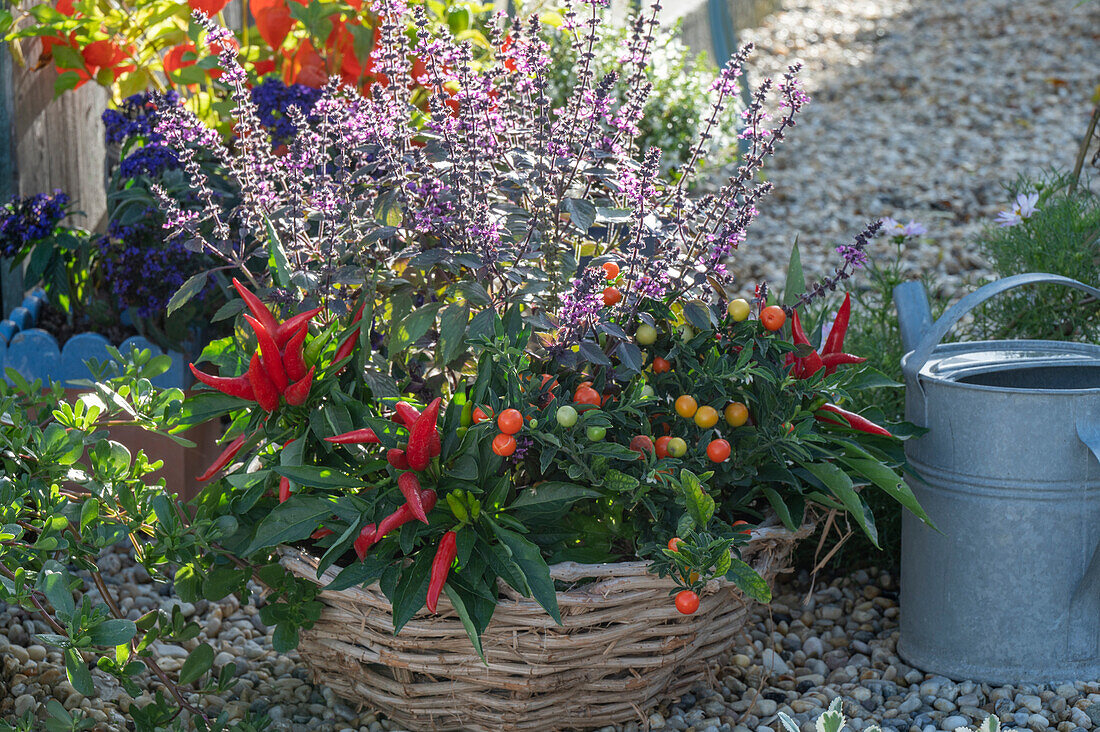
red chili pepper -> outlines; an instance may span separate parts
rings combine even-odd
[[[280,394],[261,364],[259,354],[254,353],[251,360],[248,375],[256,400],[265,411],[272,412],[279,406]]]
[[[257,321],[262,324],[264,330],[273,336],[277,331],[278,325],[274,317],[268,308],[255,294],[250,291],[237,279],[233,278],[232,283]]]
[[[380,444],[380,440],[372,429],[368,428],[356,430],[339,435],[325,438],[325,441],[336,444]]]
[[[823,354],[822,360],[826,368],[826,374],[833,374],[838,366],[848,364],[856,364],[865,362],[866,358],[844,353]]]
[[[228,465],[244,445],[247,435],[241,435],[230,443],[208,468],[201,475],[196,478],[197,481],[202,482],[210,479]]]
[[[319,540],[336,533],[332,530],[327,528],[320,528],[311,534],[311,539],[315,540]]]
[[[360,332],[360,328],[355,328],[339,345],[333,360],[334,364],[349,357],[358,341],[358,337]],[[351,326],[357,323],[361,320],[365,307],[365,301],[358,309],[350,322]]]
[[[282,361],[282,355],[273,337],[262,325],[259,321],[248,315],[243,315],[244,319],[250,324],[256,334],[260,349],[262,364],[270,379],[280,394],[284,392],[288,384],[288,380]]]
[[[827,374],[835,373],[839,365],[861,363],[867,359],[843,353],[843,343],[849,324],[851,308],[850,299],[850,293],[846,293],[844,302],[838,312],[821,353]]]
[[[304,359],[303,351],[305,339],[308,329],[304,326],[285,343],[282,360],[288,382],[293,383],[298,381],[305,377],[308,367]]]
[[[420,493],[421,489],[419,481],[414,472],[405,472],[400,475],[398,479],[398,486],[406,501],[409,506],[412,513],[417,519],[424,523],[428,523],[427,516],[422,503]]]
[[[373,522],[364,526],[361,530],[359,535],[353,543],[353,548],[360,561],[364,559],[367,552],[375,541],[376,527]]]
[[[390,465],[400,470],[408,470],[409,468],[405,451],[398,448],[392,448],[387,451],[387,460]]]
[[[808,378],[824,367],[821,357],[812,346],[802,327],[797,309],[792,311],[792,339],[795,344],[807,347],[811,350],[808,355],[799,357],[792,353],[788,354],[785,360],[785,364],[794,366],[793,372],[796,378],[803,379]]]
[[[312,318],[322,311],[323,307],[314,309],[301,313],[290,318],[278,325],[274,335],[275,341],[280,348],[284,347],[289,341],[295,337],[301,327],[307,325]]]
[[[381,540],[385,535],[411,521],[416,519],[407,502],[396,510],[382,519],[378,526],[368,547],[374,543]],[[437,498],[435,491],[430,489],[425,489],[420,492],[420,499],[426,513],[431,511],[436,504]]]
[[[228,395],[255,402],[255,396],[247,374],[236,377],[222,377],[209,374],[197,369],[192,362],[190,369],[198,381]]]
[[[845,293],[844,301],[838,311],[829,334],[822,350],[822,354],[839,353],[843,350],[843,344],[849,324],[851,308],[850,297],[850,293]]]
[[[349,357],[352,353],[358,337],[359,329],[356,329],[338,348],[333,359],[333,363],[337,363]]]
[[[426,604],[430,612],[436,612],[438,599],[448,577],[453,562],[457,554],[457,536],[455,531],[448,531],[441,539],[431,566],[430,578]]]
[[[311,387],[314,375],[315,367],[311,367],[304,377],[288,386],[284,393],[287,404],[294,406],[298,406],[304,403],[308,397]]]
[[[279,484],[279,491],[278,498],[280,503],[284,503],[291,495],[291,489],[289,477],[281,476]]]
[[[408,403],[402,401],[395,404],[395,411],[394,420],[410,429],[414,426],[417,420],[419,420],[421,413]]]
[[[437,423],[441,402],[441,398],[436,397],[429,405],[410,429],[410,435],[406,455],[411,469],[418,471],[425,470],[430,462],[433,444],[433,435],[437,437]]]
[[[849,426],[853,429],[867,433],[888,437],[894,436],[884,428],[859,415],[840,408],[832,404],[824,404],[819,411],[829,412],[838,415],[844,419],[847,424],[843,423],[820,414],[816,414],[815,418],[820,421],[845,426]]]

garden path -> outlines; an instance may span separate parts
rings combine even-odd
[[[931,240],[909,253],[909,267],[931,270],[948,293],[983,272],[983,263],[967,242],[1005,207],[1008,197],[1002,186],[1019,174],[1054,167],[1069,171],[1092,108],[1090,99],[1100,82],[1100,3],[1072,0],[1024,3],[1007,0],[787,0],[785,10],[771,17],[764,26],[743,32],[740,40],[757,44],[748,75],[751,81],[780,73],[787,64],[802,61],[804,83],[813,100],[766,173],[777,186],[738,257],[738,272],[750,282],[763,277],[780,284],[791,242],[798,235],[807,277],[819,278],[838,264],[832,247],[851,238],[869,220],[886,216],[925,223]]]

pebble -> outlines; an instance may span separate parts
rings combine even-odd
[[[945,730],[952,731],[960,727],[965,727],[969,724],[969,720],[965,717],[958,715],[952,715],[942,719],[940,723],[940,729]]]
[[[784,660],[772,648],[766,648],[761,655],[761,665],[767,670],[775,674],[784,675],[791,673],[789,668]]]

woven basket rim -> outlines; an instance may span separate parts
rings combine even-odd
[[[592,587],[600,580],[625,580],[653,575],[649,572],[652,560],[635,560],[633,561],[587,564],[569,561],[557,563],[549,566],[551,580],[563,582],[575,582],[586,579],[591,580],[580,587],[557,591],[558,596],[568,595],[588,596]],[[756,549],[768,544],[795,542],[811,534],[817,523],[809,517],[798,530],[792,531],[783,526],[777,516],[770,514],[765,521],[751,531],[749,541],[740,547],[746,561],[752,564],[750,560]],[[312,567],[313,571],[309,579],[323,588],[330,584],[344,567],[329,566],[319,578],[316,574],[319,558],[306,550],[284,545],[277,547],[282,560]],[[708,583],[706,589],[712,591],[723,585],[733,584],[723,578],[718,578]],[[349,593],[363,589],[363,585],[356,585],[336,592]],[[377,586],[377,581],[367,586],[372,587]]]

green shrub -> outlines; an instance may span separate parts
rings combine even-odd
[[[1011,210],[1001,213],[999,226],[990,226],[981,233],[974,244],[991,263],[995,279],[1027,272],[1045,272],[1061,275],[1095,286],[1100,282],[1100,198],[1085,186],[1072,187],[1072,177],[1064,174],[1048,173],[1035,178],[1021,177],[1006,188],[1015,200],[1032,195],[1034,212],[1023,218]],[[975,339],[1004,339],[1021,338],[1096,342],[1100,334],[1100,308],[1095,298],[1076,290],[1053,285],[1023,288],[1001,295],[984,305],[976,312],[969,336]]]

